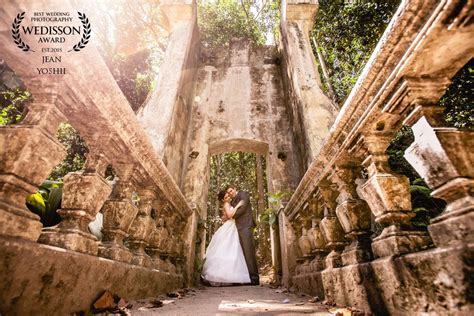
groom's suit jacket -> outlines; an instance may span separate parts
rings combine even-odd
[[[250,197],[248,193],[243,191],[239,191],[234,199],[232,200],[231,204],[234,208],[240,200],[244,201],[245,204],[241,207],[237,209],[234,215],[235,222],[238,229],[251,228],[255,227],[255,224],[252,209],[250,203]]]

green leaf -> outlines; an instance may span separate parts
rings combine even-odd
[[[45,200],[44,200],[42,195],[38,192],[27,196],[26,200],[26,204],[28,208],[28,209],[37,214],[41,216],[40,217],[44,215],[46,210]]]
[[[52,211],[54,212],[60,208],[62,198],[63,188],[51,188],[48,199],[48,210],[46,211],[50,212]]]

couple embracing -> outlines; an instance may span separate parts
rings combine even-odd
[[[212,285],[234,285],[238,284],[247,285],[259,285],[259,278],[252,230],[255,226],[252,210],[248,193],[243,191],[238,192],[235,186],[230,185],[218,194],[218,198],[222,205],[224,223],[214,234],[207,249],[205,262],[203,268],[202,277],[205,283],[209,283]]]

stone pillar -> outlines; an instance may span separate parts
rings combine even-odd
[[[334,186],[328,180],[322,180],[318,186],[325,205],[324,213],[324,217],[320,223],[320,227],[327,243],[326,245],[331,251],[326,258],[326,268],[334,268],[341,267],[342,265],[341,253],[347,243],[345,239],[344,232],[336,215],[336,208],[337,204],[336,201],[337,193]]]
[[[131,176],[134,168],[133,164],[118,164],[114,166],[118,176],[118,179],[114,186],[111,196],[104,204],[102,211],[104,216],[103,229],[102,228],[103,236],[102,242],[99,248],[99,256],[122,262],[131,263],[133,258],[132,253],[124,246],[123,241],[128,235],[132,223],[138,212],[138,208],[132,203],[133,186]]]
[[[193,98],[193,78],[197,67],[191,63],[197,63],[198,53],[198,42],[196,18],[196,4],[194,0],[164,0],[160,2],[160,7],[168,24],[169,33],[169,41],[157,81],[159,88],[152,93],[149,100],[137,115],[139,121],[148,135],[152,145],[162,158],[174,180],[181,187],[181,177],[186,157],[181,153],[187,151],[187,138]]]
[[[319,203],[318,198],[312,198],[309,202],[310,207],[310,211],[312,218],[312,223],[311,228],[308,233],[309,238],[312,246],[312,253],[314,258],[310,264],[311,268],[313,272],[324,270],[325,266],[324,259],[329,252],[326,245],[326,241],[322,232],[320,228],[320,224],[322,219],[324,215],[324,209]]]
[[[291,278],[295,271],[296,261],[296,250],[294,246],[296,239],[295,233],[291,224],[287,216],[284,212],[280,212],[279,215],[279,220],[278,220],[280,232],[280,240],[282,255],[281,254],[282,262],[282,282],[284,286],[289,287],[291,286]]]
[[[341,165],[336,167],[331,180],[338,186],[339,194],[337,199],[338,203],[336,210],[337,216],[346,235],[344,236],[352,242],[346,246],[342,255],[342,260],[344,265],[348,265],[360,263],[368,261],[372,259],[371,242],[370,238],[371,232],[371,212],[366,202],[358,198],[356,188],[357,169],[349,167],[348,165]]]
[[[183,254],[187,260],[186,259],[185,265],[185,269],[186,283],[191,286],[193,282],[194,278],[194,274],[196,255],[196,247],[198,238],[200,238],[201,233],[198,229],[198,225],[200,220],[200,211],[197,204],[193,203],[189,203],[193,212],[191,216],[187,219],[185,231],[183,232],[185,240],[186,245],[185,250],[185,254]],[[198,255],[198,259],[200,260],[203,258]]]
[[[161,271],[167,271],[166,264],[162,258],[162,255],[165,251],[165,245],[169,242],[168,238],[169,234],[165,226],[164,219],[161,214],[156,216],[155,221],[156,226],[154,230],[151,235],[150,240],[149,247],[145,249],[152,259],[154,268]]]
[[[25,200],[27,196],[36,192],[38,187],[50,173],[53,168],[63,159],[66,153],[62,145],[56,140],[55,135],[59,125],[64,118],[55,105],[58,101],[55,93],[35,95],[34,103],[29,105],[28,114],[20,126],[0,126],[0,234],[22,238],[36,241],[40,235],[42,226],[37,215],[28,210],[25,205]]]
[[[371,210],[375,217],[375,221],[384,227],[382,234],[373,240],[372,247],[373,252],[376,257],[383,257],[393,255],[397,255],[417,251],[428,245],[430,241],[429,237],[426,232],[413,230],[410,220],[415,214],[412,212],[409,179],[405,176],[393,173],[388,164],[388,156],[385,152],[393,137],[393,133],[376,132],[364,134],[364,144],[368,151],[368,155],[363,164],[368,170],[368,180],[359,189],[362,196],[369,205]]]
[[[138,213],[131,225],[129,238],[126,243],[129,249],[131,249],[133,256],[131,263],[149,268],[153,267],[153,262],[148,254],[146,254],[145,249],[149,244],[149,240],[155,226],[155,222],[151,216],[152,204],[157,194],[152,190],[144,189],[139,189],[138,193],[140,200],[138,208]]]
[[[417,105],[404,124],[412,125],[415,141],[405,152],[405,157],[433,191],[431,196],[446,200],[448,204],[444,212],[432,221],[428,229],[435,245],[439,247],[444,247],[461,244],[466,244],[474,242],[474,196],[474,131],[446,127],[442,113],[444,108],[438,107]]]
[[[170,241],[167,248],[165,253],[167,256],[165,259],[169,266],[169,271],[175,273],[182,270],[182,269],[178,267],[180,262],[182,261],[182,243],[183,239],[182,232],[183,230],[182,221],[177,214],[173,214],[167,223],[167,227],[170,234]]]
[[[283,58],[283,72],[286,88],[290,93],[294,119],[292,123],[295,134],[300,136],[307,150],[301,155],[308,166],[319,151],[328,133],[338,109],[324,93],[310,43],[309,32],[312,28],[318,7],[318,0],[286,0],[286,6],[282,4],[281,33],[281,38]]]
[[[95,149],[90,149],[87,159],[84,171],[68,173],[64,178],[63,195],[62,194],[61,208],[58,212],[61,217],[61,221],[58,226],[44,229],[39,239],[39,242],[79,252],[97,255],[98,251],[98,239],[88,231],[88,224],[93,221],[105,201],[111,192],[111,188],[103,176],[105,172],[108,162],[104,155]]]

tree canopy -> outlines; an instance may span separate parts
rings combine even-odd
[[[399,0],[372,0],[354,1],[350,3],[343,0],[319,0],[319,7],[312,33],[318,43],[320,51],[326,60],[330,73],[330,79],[338,103],[342,103],[348,95],[377,44],[386,27],[390,21],[400,2]]]
[[[253,44],[262,45],[266,43],[268,36],[276,34],[278,29],[279,13],[279,2],[275,0],[263,0],[259,1],[251,0],[217,0],[214,2],[204,1],[200,1],[198,9],[198,23],[201,35],[202,44],[206,47],[223,47],[228,46],[232,38],[249,38]]]

